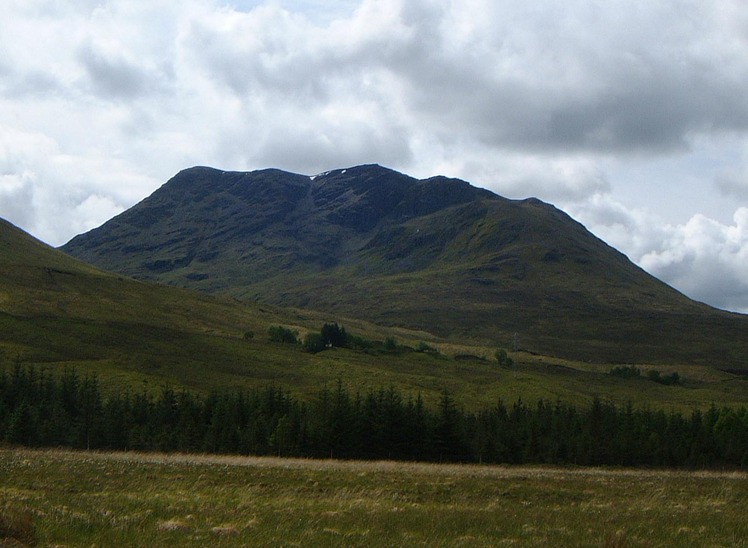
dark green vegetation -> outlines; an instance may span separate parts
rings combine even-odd
[[[338,317],[355,317],[380,324],[420,330],[454,342],[507,347],[516,334],[521,349],[569,359],[613,363],[697,364],[744,369],[748,349],[748,318],[716,310],[690,300],[642,271],[561,211],[534,199],[512,202],[462,181],[438,177],[420,181],[385,168],[370,165],[329,172],[312,178],[271,169],[242,174],[198,167],[181,172],[147,199],[97,229],[75,238],[63,250],[100,267],[140,278],[235,296],[245,300],[320,310]]]
[[[351,394],[339,382],[334,389],[323,388],[312,401],[302,402],[275,386],[256,391],[215,392],[205,397],[165,388],[155,397],[144,391],[103,397],[95,377],[80,378],[70,369],[58,376],[18,366],[9,374],[0,374],[0,441],[34,447],[210,453],[356,459],[389,459],[418,461],[647,466],[748,468],[748,408],[709,408],[705,413],[695,409],[690,416],[628,407],[622,408],[596,400],[588,407],[540,401],[532,407],[519,400],[508,406],[501,402],[473,413],[462,410],[445,391],[436,407],[426,406],[421,398],[407,398],[393,389]]]
[[[664,376],[657,370],[653,369],[647,372],[647,379],[665,385],[675,385],[680,383],[680,376],[677,371]],[[610,374],[617,377],[625,379],[633,379],[638,378],[642,375],[640,369],[634,366],[618,366],[611,369]]]
[[[455,466],[380,462],[376,463],[203,456],[75,453],[59,451],[0,450],[0,544],[35,541],[42,546],[497,546],[684,546],[746,547],[748,528],[744,510],[748,504],[748,476],[734,473],[702,473],[523,467]]]
[[[298,344],[298,331],[293,330],[282,326],[272,326],[268,328],[268,337],[271,342],[294,344]]]

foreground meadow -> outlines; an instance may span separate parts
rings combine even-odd
[[[123,453],[90,453],[5,449],[0,450],[0,545],[125,546],[232,546],[236,545],[371,546],[549,546],[745,546],[748,535],[748,473],[691,472],[529,467],[434,465],[386,462],[354,462]]]

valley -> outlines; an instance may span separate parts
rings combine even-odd
[[[715,404],[741,405],[748,401],[743,370],[748,319],[694,303],[647,275],[559,211],[536,201],[511,202],[461,181],[438,178],[419,181],[378,166],[361,166],[309,178],[274,170],[245,174],[198,168],[184,171],[143,203],[64,247],[110,270],[102,270],[42,244],[6,222],[0,225],[0,328],[0,364],[6,371],[18,364],[56,371],[72,367],[82,376],[95,374],[110,393],[144,389],[156,393],[164,385],[205,394],[212,390],[256,388],[271,382],[304,398],[339,381],[353,393],[390,387],[434,405],[445,389],[467,410],[493,405],[497,401],[567,401],[588,405],[595,397],[621,405],[629,403],[686,411]],[[299,341],[328,322],[338,322],[354,335],[373,341],[396,340],[397,353],[338,348],[318,353],[269,341],[268,328],[281,325],[297,333]],[[621,379],[610,376],[612,367],[633,363],[642,368],[643,378]],[[646,379],[648,371],[679,374],[681,382],[669,387]],[[499,348],[508,350],[514,366],[500,367],[493,356]],[[417,352],[421,345],[435,352]]]

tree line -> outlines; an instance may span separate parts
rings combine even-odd
[[[447,391],[442,393],[437,406],[426,406],[420,396],[405,396],[393,388],[351,394],[340,381],[332,387],[323,387],[315,397],[305,402],[273,384],[257,390],[215,391],[205,396],[164,386],[157,395],[144,390],[104,396],[96,376],[81,376],[71,368],[59,373],[18,365],[0,373],[0,443],[38,447],[47,446],[86,449],[218,453],[354,459],[386,459],[449,462],[515,463],[689,467],[748,468],[748,409],[711,406],[707,411],[695,409],[689,414],[617,405],[597,399],[585,406],[540,400],[532,405],[521,400],[508,404],[501,401],[478,411],[464,411]]]

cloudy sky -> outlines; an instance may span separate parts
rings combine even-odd
[[[418,177],[440,174],[459,177],[513,199],[535,196],[559,206],[645,269],[696,299],[729,310],[748,312],[748,11],[740,0],[583,1],[441,0],[4,0],[0,26],[0,215],[51,245],[60,245],[143,199],[181,169],[199,164],[240,171],[272,167],[308,174],[365,163],[378,163]]]

